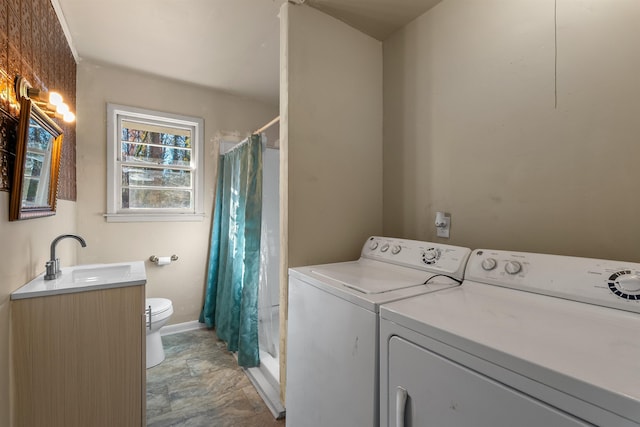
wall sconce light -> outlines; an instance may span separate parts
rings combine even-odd
[[[15,85],[15,92],[19,98],[28,98],[35,102],[37,105],[51,117],[61,118],[66,122],[73,122],[75,119],[75,115],[63,101],[63,97],[59,93],[52,91],[49,92],[34,88],[30,84],[23,76],[16,76]]]

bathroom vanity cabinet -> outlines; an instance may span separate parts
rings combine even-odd
[[[17,299],[12,301],[12,329],[14,380],[14,418],[16,427],[145,427],[146,386],[145,381],[145,283],[138,285]]]

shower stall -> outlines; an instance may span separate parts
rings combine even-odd
[[[260,367],[245,369],[247,375],[275,417],[280,419],[284,414],[284,408],[280,402],[279,367],[279,318],[280,314],[279,295],[280,232],[279,217],[279,149],[265,148],[263,152],[263,184],[262,207],[261,246],[260,278],[258,302],[259,343]]]
[[[267,137],[263,133],[262,140],[263,179],[262,184],[262,216],[261,221],[260,262],[258,300],[258,318],[259,352],[260,366],[253,368],[244,368],[246,374],[271,411],[275,418],[281,418],[284,414],[284,408],[280,400],[279,367],[279,318],[280,314],[279,295],[280,232],[279,221],[279,149],[267,147]],[[220,153],[226,153],[239,143],[222,140],[220,144]]]

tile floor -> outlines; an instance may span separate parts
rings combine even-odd
[[[147,426],[158,427],[178,426],[183,427],[285,427],[285,420],[275,420],[270,412],[233,357],[226,349],[226,345],[217,339],[215,332],[204,329],[163,336],[166,358],[161,364],[147,370]]]

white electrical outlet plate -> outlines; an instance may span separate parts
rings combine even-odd
[[[450,232],[450,217],[446,215],[443,219],[444,223],[445,221],[445,226],[443,227],[436,227],[437,232],[437,236],[443,238],[449,238]]]

